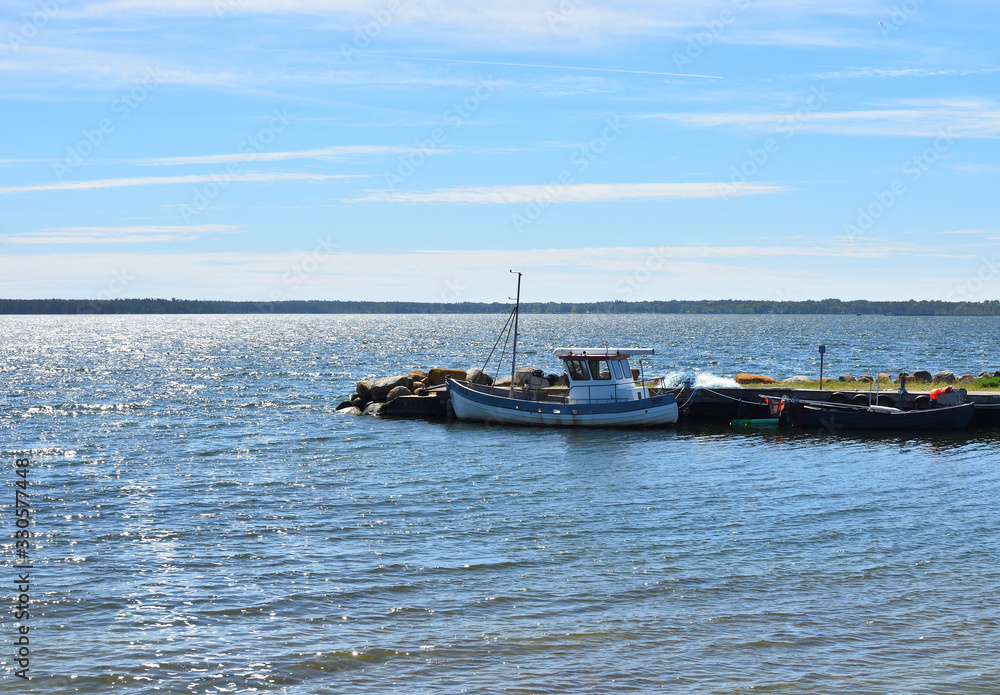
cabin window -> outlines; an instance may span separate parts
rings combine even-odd
[[[567,371],[572,380],[577,381],[590,379],[589,377],[585,362],[578,360],[566,360]]]
[[[622,370],[620,361],[611,361],[611,366],[616,380],[620,380],[624,377],[622,375]]]
[[[596,380],[611,380],[611,375],[608,360],[591,360],[589,362],[592,378]]]

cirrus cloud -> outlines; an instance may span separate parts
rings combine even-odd
[[[216,224],[204,224],[202,225],[146,225],[43,228],[35,232],[9,237],[0,237],[0,242],[15,244],[99,244],[122,243],[160,243],[192,240],[204,234],[237,232],[243,230],[239,225]]]
[[[644,200],[714,198],[779,193],[790,189],[779,185],[703,182],[699,183],[639,183],[516,185],[481,187],[463,187],[443,188],[430,191],[374,191],[348,202],[438,203],[475,205],[480,204],[516,204],[537,201],[568,203],[617,202]]]
[[[338,179],[358,178],[358,176],[303,173],[291,172],[239,172],[235,173],[219,172],[221,173],[158,177],[139,177],[117,178],[77,181],[68,181],[17,186],[0,186],[0,194],[24,192],[86,190],[118,188],[153,185],[197,184],[213,182],[217,183],[221,180],[266,183],[296,182],[301,183],[320,183]]]

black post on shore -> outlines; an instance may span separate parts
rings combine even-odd
[[[819,349],[820,359],[820,369],[819,390],[822,391],[823,389],[823,376],[824,356],[826,349],[825,345],[820,345],[818,349]]]

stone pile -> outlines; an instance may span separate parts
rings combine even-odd
[[[925,370],[920,370],[912,374],[900,373],[899,378],[905,377],[909,383],[929,383],[933,382],[950,384],[961,383],[971,384],[977,379],[987,379],[1000,377],[1000,371],[993,372],[985,371],[981,371],[977,376],[970,373],[956,376],[953,372],[945,370],[939,371],[933,374]]]
[[[444,386],[448,377],[458,380],[476,380],[475,383],[489,383],[490,376],[477,369],[467,370],[432,368],[428,371],[412,370],[407,373],[370,380],[359,381],[355,392],[337,406],[336,411],[352,414],[380,415],[385,404],[403,396],[429,396],[435,387]]]
[[[348,414],[382,415],[386,405],[402,397],[417,397],[436,398],[443,395],[446,379],[450,377],[458,381],[466,381],[472,384],[510,386],[512,377],[508,376],[494,380],[489,374],[476,367],[466,370],[439,368],[432,368],[426,371],[416,370],[403,374],[358,382],[355,392],[337,406],[336,411]],[[569,385],[567,375],[545,374],[542,370],[531,367],[518,369],[514,378],[514,387],[534,389]],[[392,414],[387,410],[385,414]]]
[[[847,384],[852,383],[868,384],[897,382],[904,376],[909,384],[928,384],[932,382],[951,384],[971,384],[977,379],[1000,378],[1000,370],[994,372],[982,371],[977,375],[969,374],[955,375],[952,371],[942,370],[933,374],[925,370],[920,370],[910,374],[903,372],[894,380],[891,374],[879,373],[874,375],[864,374],[857,377],[849,374],[841,375],[835,379],[824,378],[824,383],[836,381]],[[742,386],[775,384],[780,383],[791,384],[817,381],[816,377],[810,377],[799,375],[779,381],[771,377],[745,373],[736,374],[735,380]]]

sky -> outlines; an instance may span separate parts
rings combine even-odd
[[[446,0],[3,0],[0,26],[0,297],[106,299],[122,297],[247,300],[506,301],[514,292],[513,270],[521,271],[523,301],[718,299],[840,299],[981,301],[1000,299],[1000,43],[1000,3],[983,0],[881,2],[793,0],[548,0],[489,3]]]

